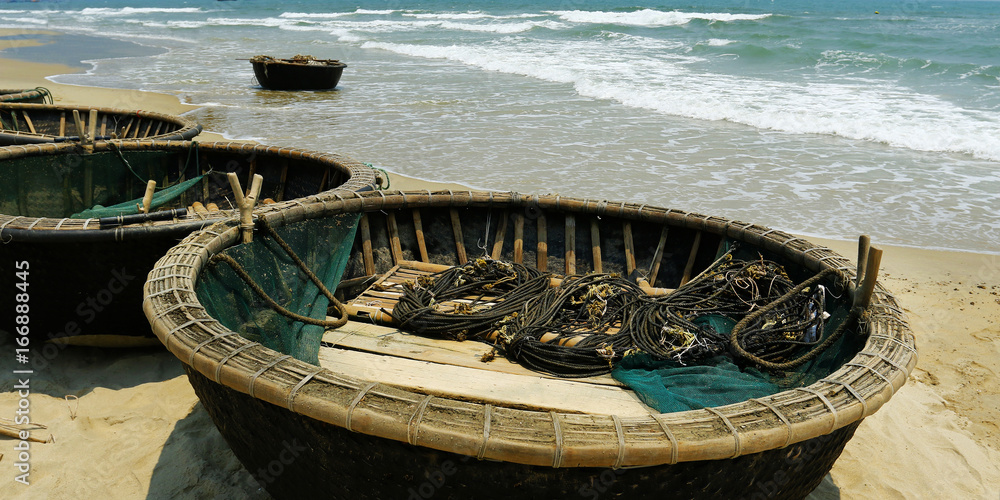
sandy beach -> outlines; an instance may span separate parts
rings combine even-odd
[[[1000,255],[939,251],[900,247],[886,247],[873,242],[884,249],[880,280],[896,296],[908,316],[921,357],[907,384],[881,409],[863,422],[829,475],[810,499],[1000,498],[1000,389],[995,382],[1000,374]],[[50,443],[31,443],[29,486],[17,482],[15,439],[0,438],[0,479],[4,498],[269,498],[233,455],[199,402],[174,356],[160,348],[113,350],[50,346],[49,362],[36,366],[30,382],[30,414],[32,422],[46,426],[31,433],[35,437],[52,437]],[[96,105],[180,114],[195,108],[170,95],[56,84],[44,78],[85,68],[0,59],[0,88],[49,88],[58,103]],[[12,419],[19,400],[12,371],[18,369],[11,355],[0,356],[0,371],[8,374],[0,380],[0,418]],[[393,189],[449,188],[454,186],[392,176]],[[847,256],[856,256],[856,242],[808,238]],[[0,40],[0,50],[31,43],[31,39]],[[15,348],[8,336],[0,336],[0,349],[11,354]],[[198,140],[220,140],[220,136],[207,130]],[[0,30],[0,35],[17,34],[16,30]]]

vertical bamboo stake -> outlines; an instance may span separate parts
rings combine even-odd
[[[537,236],[536,267],[539,271],[546,272],[547,270],[547,224],[545,215],[541,214],[536,220],[537,228]]]
[[[497,260],[501,258],[507,223],[508,223],[508,212],[504,211],[501,215],[501,219],[498,225],[491,257],[492,259]]]
[[[859,237],[858,256],[855,285],[858,290],[862,285],[862,281],[866,272],[866,268],[870,246],[870,235],[862,235]]]
[[[60,136],[65,136],[66,128],[66,115],[64,110],[60,115],[59,137]]]
[[[514,228],[514,252],[513,259],[515,263],[521,264],[523,261],[523,240],[524,220],[524,216],[515,213]]]
[[[599,226],[596,218],[591,219],[591,238],[594,267],[594,273],[602,273],[603,269],[601,252],[600,241],[600,234],[599,227]]]
[[[659,241],[653,257],[649,274],[649,284],[654,287],[662,259],[668,234],[668,226],[664,225],[662,229]]]
[[[693,270],[696,258],[699,250],[702,233],[699,230],[695,235],[688,260],[685,267],[680,284],[680,285],[684,285],[690,280]]]
[[[248,192],[245,196],[236,173],[230,172],[227,176],[235,197],[237,207],[240,213],[240,226],[243,244],[252,242],[253,236],[253,208],[261,188],[262,176],[258,175],[254,175]]]
[[[455,240],[458,263],[462,265],[466,264],[468,261],[465,248],[461,224],[459,214],[456,209],[452,208],[450,211],[453,233]]]
[[[148,180],[144,195],[142,200],[142,204],[139,208],[139,212],[146,214],[150,213],[150,210],[152,198],[155,191],[156,184],[156,180]]]
[[[279,185],[277,192],[276,201],[283,201],[285,194],[286,184],[289,165],[287,160],[283,160],[283,167],[280,178]]]
[[[22,110],[22,116],[29,129],[29,132],[33,133],[37,133],[30,118],[26,110]]]
[[[424,233],[422,225],[422,221],[419,209],[413,208],[412,212],[415,231],[419,254],[422,262],[430,262],[424,237]]]
[[[89,125],[88,140],[91,143],[95,142],[96,135],[96,131],[98,111],[95,109],[91,109],[89,115],[89,120],[88,127]]]
[[[856,295],[855,307],[867,308],[870,304],[875,287],[882,255],[882,250],[876,247],[870,247],[867,254],[864,279],[861,286]]]
[[[623,224],[623,235],[625,250],[626,272],[626,276],[630,276],[636,267],[635,253],[631,222],[626,220]]]
[[[362,249],[365,271],[366,275],[374,275],[376,272],[374,261],[369,219],[367,213],[364,213],[361,218],[360,222],[360,226],[362,234]]]
[[[397,223],[395,217],[395,213],[389,210],[386,214],[390,240],[390,248],[394,265],[398,265],[401,260],[403,260],[400,240],[399,236]]]
[[[86,144],[88,143],[84,126],[83,122],[80,115],[79,110],[75,109],[72,112],[74,124],[78,138],[81,144]]]
[[[571,275],[576,274],[575,237],[576,227],[575,216],[571,214],[567,214],[565,220],[565,232],[564,236],[565,244],[565,275]]]

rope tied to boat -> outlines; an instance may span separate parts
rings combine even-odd
[[[218,253],[210,257],[208,264],[212,266],[222,263],[228,264],[233,271],[243,280],[250,289],[264,300],[272,310],[290,319],[304,323],[329,328],[338,328],[348,323],[348,314],[345,307],[295,252],[291,247],[274,229],[268,222],[266,218],[257,218],[257,225],[282,248],[295,264],[329,301],[328,314],[334,309],[340,317],[334,320],[316,319],[293,312],[282,306],[269,295],[247,272],[242,265],[232,257],[226,254]]]
[[[842,336],[858,318],[859,311],[852,311],[832,335],[824,336],[823,327],[831,315],[825,311],[825,296],[830,292],[820,283],[831,278],[847,280],[837,269],[824,270],[796,285],[781,266],[765,259],[735,260],[730,250],[698,276],[667,296],[650,296],[634,282],[615,274],[593,274],[568,276],[555,287],[549,287],[550,276],[520,265],[484,259],[408,283],[391,315],[403,324],[399,327],[423,334],[492,341],[496,351],[532,370],[563,377],[583,377],[609,373],[624,357],[642,353],[655,359],[673,361],[681,365],[700,364],[722,354],[758,368],[774,371],[791,369],[815,358]]]

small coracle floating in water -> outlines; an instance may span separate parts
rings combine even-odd
[[[902,386],[916,362],[914,339],[894,298],[875,281],[880,252],[862,239],[857,266],[826,248],[772,229],[720,218],[636,204],[487,192],[383,192],[333,193],[312,202],[258,214],[250,243],[236,221],[222,222],[190,236],[168,252],[146,279],[144,309],[156,335],[184,364],[196,392],[236,455],[250,471],[264,470],[293,443],[296,457],[261,484],[276,498],[405,498],[414,494],[444,498],[577,497],[601,490],[646,497],[692,498],[752,491],[763,481],[771,498],[802,498],[820,483],[863,418],[875,412]]]
[[[30,266],[31,330],[32,345],[51,340],[66,343],[109,346],[156,343],[141,312],[143,279],[158,258],[188,233],[220,220],[238,216],[230,173],[249,187],[253,178],[263,178],[263,187],[256,198],[275,207],[299,203],[300,199],[333,189],[369,189],[376,183],[373,169],[338,155],[238,142],[145,141],[97,141],[9,146],[0,149],[0,273],[12,277],[18,261]],[[14,303],[17,291],[12,285],[0,291],[0,302]],[[148,117],[136,116],[136,123],[145,128]]]
[[[145,111],[95,107],[42,104],[0,103],[0,146],[74,141],[83,142],[116,139],[190,140],[201,132],[203,126],[183,117]]]
[[[249,59],[253,67],[255,76],[259,84],[265,89],[278,90],[324,90],[336,88],[346,64],[338,60],[317,59],[309,55],[297,55],[289,59],[278,59],[265,55],[259,55]]]

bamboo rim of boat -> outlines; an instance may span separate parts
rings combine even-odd
[[[143,308],[157,338],[181,361],[217,383],[294,412],[356,432],[479,458],[555,467],[616,467],[647,466],[706,460],[723,460],[783,447],[828,434],[873,414],[903,386],[917,359],[914,337],[894,297],[877,282],[861,326],[869,337],[863,349],[833,373],[811,385],[726,406],[637,417],[568,413],[511,408],[446,398],[350,377],[298,360],[245,339],[210,317],[198,301],[193,285],[210,256],[238,242],[239,228],[230,220],[192,234],[161,258],[145,283]],[[379,210],[411,206],[483,206],[534,207],[670,224],[736,238],[761,247],[814,270],[833,267],[853,278],[855,264],[829,249],[774,229],[712,216],[643,205],[568,198],[555,195],[535,196],[497,192],[379,192],[371,193],[334,193],[316,202],[259,214],[275,226],[335,213]]]
[[[114,148],[126,151],[156,150],[161,151],[187,151],[196,144],[200,153],[221,153],[251,155],[276,155],[281,157],[314,161],[327,165],[345,174],[349,178],[343,183],[323,191],[372,189],[378,181],[374,170],[365,164],[341,155],[287,147],[268,146],[254,143],[222,141],[214,142],[151,140],[113,140],[109,141],[97,141],[91,146],[84,147],[76,143],[50,143],[19,145],[0,147],[0,162],[10,159],[41,155],[68,155],[110,151]],[[118,227],[112,230],[101,229],[98,218],[80,219],[0,215],[0,240],[5,242],[16,236],[20,240],[60,237],[76,241],[87,238],[120,240],[129,237],[140,237],[153,231],[166,229],[187,232],[202,228],[214,222],[238,215],[238,208],[218,210],[207,215],[191,213],[181,218]],[[318,201],[320,193],[305,197],[282,201],[263,207],[259,210],[273,211],[296,205]]]
[[[47,96],[51,101],[51,94],[48,90],[41,87],[29,89],[0,89],[0,103],[9,104],[9,103],[22,102],[27,100],[44,98]]]
[[[83,106],[60,104],[47,104],[6,101],[0,100],[0,110],[9,111],[19,111],[23,113],[49,111],[66,112],[71,113],[75,110],[85,117],[93,111],[106,116],[118,115],[124,117],[134,117],[139,120],[156,121],[174,125],[179,128],[166,133],[140,137],[131,137],[135,140],[189,140],[200,134],[203,126],[190,119],[182,116],[149,111],[106,107]],[[18,135],[28,135],[38,137],[54,137],[47,134],[20,131]],[[72,123],[73,115],[62,116],[68,123]],[[15,131],[0,128],[0,133],[14,133]],[[133,131],[137,135],[141,129],[137,125]],[[122,137],[123,140],[131,138]],[[73,128],[69,125],[68,130]]]

